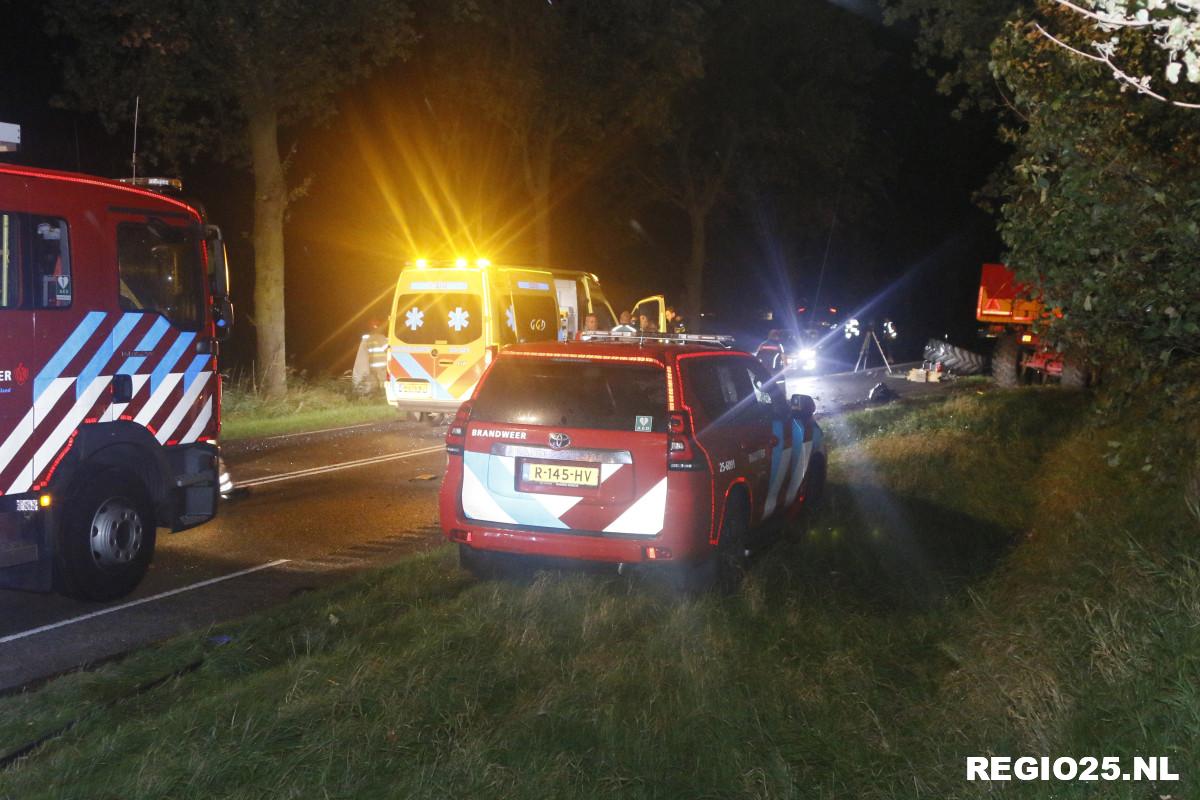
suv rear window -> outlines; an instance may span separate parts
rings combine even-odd
[[[472,418],[492,422],[608,430],[667,432],[667,413],[665,369],[639,364],[517,357],[499,359],[488,374],[475,399]]]

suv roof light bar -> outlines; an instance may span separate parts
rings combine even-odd
[[[579,341],[612,344],[636,344],[640,345],[650,342],[681,345],[691,344],[726,349],[732,349],[735,345],[735,337],[724,335],[637,333],[623,334],[600,332],[596,333],[581,333]]]
[[[155,177],[141,177],[137,178],[121,178],[117,179],[120,183],[157,192],[181,193],[183,189],[182,179],[177,178]]]

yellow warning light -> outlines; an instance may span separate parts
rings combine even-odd
[[[52,502],[51,494],[43,494],[39,496],[38,502],[40,507],[45,508],[50,507]]]
[[[1022,343],[1031,343],[1033,340],[1033,336],[1030,334],[1022,334],[1021,339]]]
[[[417,258],[414,265],[418,268],[423,269],[427,267],[428,263],[427,259],[421,258]]]
[[[458,257],[455,262],[455,265],[460,268],[466,267],[468,264],[468,260],[464,257]]]
[[[491,264],[490,260],[486,258],[479,258],[475,261],[477,266],[483,268],[489,267]]]

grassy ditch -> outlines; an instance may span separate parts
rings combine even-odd
[[[545,572],[514,581],[475,583],[456,570],[453,551],[444,548],[240,623],[173,641],[92,673],[69,675],[31,693],[0,699],[0,755],[74,721],[73,727],[0,773],[0,798],[419,797],[554,797],[968,798],[990,796],[989,786],[964,781],[966,755],[1167,756],[1181,783],[1007,784],[1012,797],[1194,798],[1200,790],[1200,522],[1187,509],[1181,432],[1160,437],[1146,419],[1100,428],[1079,396],[1055,390],[985,393],[865,412],[827,423],[835,447],[826,506],[806,530],[795,530],[757,564],[742,591],[730,598],[678,599],[655,583],[594,574]]]
[[[222,440],[228,441],[395,419],[398,412],[387,404],[381,391],[364,395],[356,392],[347,380],[315,379],[292,377],[286,397],[269,399],[247,380],[235,380],[225,384],[223,396]]]

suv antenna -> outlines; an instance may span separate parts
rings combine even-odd
[[[137,179],[137,139],[140,105],[140,94],[135,97],[135,106],[133,130],[133,144],[131,160],[132,178]]]

